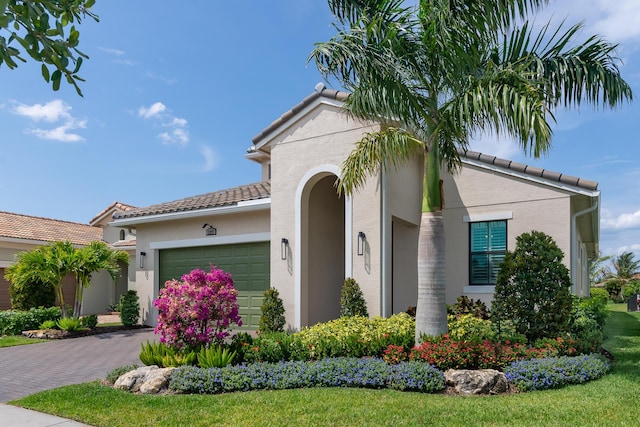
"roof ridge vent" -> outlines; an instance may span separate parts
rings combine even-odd
[[[321,94],[326,88],[325,84],[321,82],[320,82],[316,84],[314,88],[317,93]]]

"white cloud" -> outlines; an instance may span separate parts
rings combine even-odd
[[[35,122],[43,121],[53,123],[62,121],[62,124],[51,129],[35,128],[25,130],[26,133],[32,134],[42,139],[59,141],[64,142],[80,142],[86,140],[80,135],[71,131],[77,129],[85,129],[88,121],[75,119],[69,112],[72,108],[61,100],[57,99],[44,104],[27,105],[18,103],[13,109],[14,113],[28,118]]]
[[[31,105],[19,104],[13,108],[14,113],[32,119],[30,120],[38,121],[43,120],[49,122],[54,122],[63,119],[68,119],[72,116],[69,113],[71,107],[58,98],[45,104],[37,104]]]
[[[138,116],[147,119],[153,119],[159,121],[161,126],[171,128],[170,130],[161,133],[157,135],[164,145],[179,145],[184,146],[188,144],[190,140],[188,128],[188,121],[183,118],[172,116],[170,109],[160,102],[156,102],[148,107],[140,107],[138,111]]]
[[[113,48],[108,48],[100,47],[99,49],[107,53],[111,54],[115,56],[121,56],[125,55],[125,52],[121,50]]]
[[[640,228],[640,210],[630,213],[624,213],[614,217],[608,211],[604,211],[602,216],[601,223],[601,228],[604,230],[620,230],[625,229]]]
[[[204,163],[203,172],[208,172],[213,170],[218,164],[218,159],[217,155],[211,147],[203,145],[200,150],[202,155],[204,159]]]
[[[148,108],[144,107],[140,107],[138,111],[138,115],[146,119],[158,116],[162,114],[162,113],[166,111],[166,106],[160,102],[156,102],[149,107]]]

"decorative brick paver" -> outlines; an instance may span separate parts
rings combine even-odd
[[[113,369],[120,366],[135,364],[142,365],[138,357],[141,343],[156,340],[152,328],[145,328],[77,338],[58,340],[42,343],[4,348],[0,348],[0,402],[5,402],[41,391],[66,385],[81,383],[103,378]]]

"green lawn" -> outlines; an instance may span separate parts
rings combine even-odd
[[[409,425],[484,426],[555,426],[559,425],[602,426],[634,426],[638,424],[635,407],[640,400],[640,313],[625,313],[623,305],[616,305],[607,323],[605,347],[613,353],[617,361],[612,373],[601,379],[584,385],[571,386],[556,390],[487,397],[463,397],[410,393],[386,390],[344,389],[310,389],[237,393],[222,395],[193,395],[151,396],[131,395],[92,383],[65,387],[40,393],[10,403],[74,419],[97,426],[223,426],[386,426]]]
[[[28,338],[24,336],[17,335],[15,336],[4,336],[0,337],[0,348],[5,347],[9,347],[21,345],[33,344],[42,342],[46,342],[48,340],[40,339]]]

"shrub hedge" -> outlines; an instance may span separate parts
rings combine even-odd
[[[56,321],[60,319],[61,315],[61,311],[59,307],[52,307],[48,308],[33,308],[27,311],[18,311],[12,310],[0,311],[0,335],[19,335],[22,331],[29,330],[38,329],[42,323],[49,320]]]
[[[377,358],[331,358],[314,362],[294,361],[274,363],[257,363],[246,365],[238,365],[207,369],[191,367],[182,367],[173,372],[170,383],[170,389],[182,393],[211,394],[226,392],[244,391],[266,389],[285,389],[309,387],[339,387],[390,388],[401,390],[431,393],[444,389],[444,376],[441,372],[427,364],[414,362],[406,362],[392,366]]]
[[[610,370],[611,365],[605,358],[598,354],[591,354],[574,357],[567,356],[515,362],[506,367],[505,372],[508,381],[513,384],[521,391],[541,390],[555,388],[570,384],[579,384],[600,378]]]

